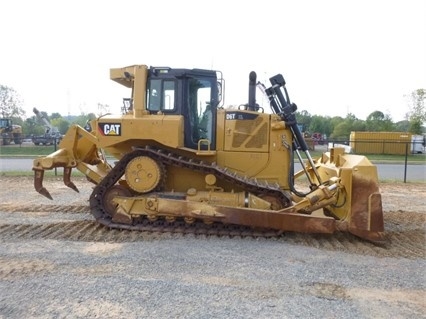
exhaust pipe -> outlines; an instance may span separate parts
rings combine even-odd
[[[256,89],[257,85],[256,82],[257,76],[255,72],[253,71],[251,71],[249,75],[249,92],[248,99],[247,110],[253,111],[257,111],[258,109],[258,107],[256,103]]]

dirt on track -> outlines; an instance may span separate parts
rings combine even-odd
[[[189,227],[187,231],[171,232],[162,232],[161,228],[146,232],[127,231],[110,229],[96,223],[89,211],[88,201],[93,185],[82,178],[74,178],[75,183],[80,187],[80,193],[76,193],[64,186],[60,178],[48,178],[45,182],[55,200],[51,202],[35,192],[30,177],[1,177],[3,187],[0,191],[2,202],[0,206],[0,240],[5,241],[10,241],[26,239],[45,239],[102,242],[132,242],[146,240],[177,238],[190,235],[200,238],[207,238],[209,234],[193,232]],[[358,238],[348,233],[335,233],[331,235],[286,233],[272,239],[303,246],[308,246],[331,251],[343,251],[349,253],[382,257],[425,258],[425,241],[426,209],[423,202],[426,197],[426,184],[420,183],[384,183],[380,185],[383,201],[386,241],[381,245],[376,245]],[[231,236],[242,237],[247,236],[235,234]]]

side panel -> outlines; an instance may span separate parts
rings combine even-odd
[[[245,176],[252,177],[259,175],[261,171],[267,167],[269,160],[269,153],[239,152],[226,152],[217,154],[222,160],[217,162],[222,166],[233,170],[240,174]]]
[[[218,145],[217,163],[221,166],[237,172],[238,174],[250,177],[254,177],[261,180],[266,180],[271,183],[277,183],[283,188],[288,189],[288,177],[290,173],[290,148],[292,141],[291,132],[285,126],[283,122],[273,115],[248,111],[228,111],[219,110],[217,119],[218,127],[217,137]]]
[[[183,146],[183,117],[178,115],[146,115],[139,118],[134,118],[130,116],[126,116],[122,118],[104,117],[99,119],[96,123],[95,134],[99,141],[99,147],[107,150],[112,155],[117,158],[121,158],[121,153],[130,151],[133,146],[142,146],[157,143],[173,148],[179,148]]]

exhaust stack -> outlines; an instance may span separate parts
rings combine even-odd
[[[249,75],[249,94],[248,99],[247,110],[253,111],[257,111],[258,109],[258,107],[256,103],[256,82],[257,76],[255,72],[253,71],[251,71]]]

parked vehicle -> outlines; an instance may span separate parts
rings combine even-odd
[[[0,145],[8,145],[12,143],[17,144],[21,144],[23,135],[22,128],[20,125],[13,124],[12,119],[8,118],[0,118]]]
[[[48,145],[59,144],[59,143],[62,139],[62,135],[59,131],[57,127],[52,126],[48,119],[40,112],[39,112],[37,108],[33,108],[33,111],[36,115],[38,120],[42,122],[44,124],[45,128],[45,132],[43,135],[33,136],[32,138],[32,142],[36,145]]]

